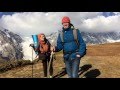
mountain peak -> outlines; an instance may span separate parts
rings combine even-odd
[[[21,59],[23,56],[22,52],[21,54],[22,49],[21,42],[22,42],[22,38],[18,35],[12,32],[11,32],[8,30],[1,27],[0,28],[0,56],[1,58],[9,60],[14,59]]]
[[[81,34],[86,44],[101,44],[108,43],[119,42],[120,40],[120,32],[99,32],[95,33],[91,32],[81,32]],[[58,36],[58,32],[55,32],[46,37],[50,40],[48,41],[55,41],[52,43],[56,45],[57,38]]]

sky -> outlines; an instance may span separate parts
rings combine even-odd
[[[61,19],[64,17],[62,16],[66,16],[70,17],[71,21],[72,24],[81,31],[86,32],[112,32],[110,31],[120,32],[120,12],[46,12],[48,13],[42,12],[0,12],[0,27],[1,27],[5,28],[19,35],[23,38],[25,42],[23,43],[24,51],[23,51],[27,58],[29,57],[30,59],[30,55],[28,55],[29,50],[31,52],[29,47],[27,46],[32,42],[31,37],[31,35],[36,34],[42,33],[49,34],[53,32],[56,32],[62,28]]]

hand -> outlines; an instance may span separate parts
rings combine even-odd
[[[31,44],[28,46],[33,47],[34,47],[34,44]]]
[[[77,54],[76,57],[80,58],[79,57],[81,56]]]
[[[51,46],[50,50],[53,51],[55,51],[55,46]]]

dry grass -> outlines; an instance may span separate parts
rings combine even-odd
[[[87,48],[87,52],[86,56],[81,59],[80,68],[81,69],[79,73],[80,77],[83,78],[120,78],[120,43],[114,43],[112,44],[106,44],[98,45],[88,46]],[[0,74],[0,78],[31,78],[32,74],[32,65],[25,65],[25,66],[14,68],[10,70]],[[57,52],[56,57],[58,59],[53,62],[54,72],[54,77],[57,78],[66,78],[67,76],[67,75],[64,68],[65,66],[62,57],[62,53],[58,53]],[[43,73],[42,64],[40,60],[37,64],[36,62],[33,67],[34,67],[33,71],[34,75],[32,76],[35,78],[41,78],[43,77]]]
[[[87,52],[87,56],[120,56],[120,43],[113,43],[115,44],[111,43],[113,44],[103,44],[99,45],[89,46],[87,47],[88,51]]]
[[[100,73],[100,75],[96,77],[101,78],[120,78],[120,43],[112,43],[110,44],[105,44],[90,46],[87,47],[88,51],[87,49],[87,55],[82,59],[81,64],[82,65],[88,64],[92,65],[92,68],[90,69],[98,69]]]
[[[12,60],[8,61],[10,60],[6,61],[1,59],[0,62],[1,62],[0,65],[0,73],[4,73],[3,72],[13,69],[14,68],[24,67],[22,66],[31,65],[37,63],[37,60],[35,60],[32,62],[29,60]]]

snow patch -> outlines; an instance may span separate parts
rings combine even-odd
[[[109,43],[120,42],[120,40],[116,40],[108,39],[107,40]]]

